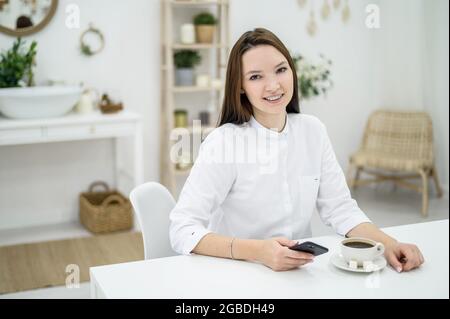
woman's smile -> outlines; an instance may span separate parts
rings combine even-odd
[[[272,105],[276,105],[282,102],[283,102],[283,97],[284,99],[285,94],[279,94],[277,95],[273,95],[262,98],[269,104]]]

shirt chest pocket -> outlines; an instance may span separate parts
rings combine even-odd
[[[315,207],[317,199],[320,183],[320,175],[309,175],[307,176],[300,176],[299,181],[299,187],[300,213],[303,219],[310,219]]]

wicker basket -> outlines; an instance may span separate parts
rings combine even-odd
[[[95,182],[90,185],[88,192],[81,193],[79,197],[80,211],[80,221],[88,230],[94,233],[104,233],[130,229],[133,225],[133,220],[132,207],[130,201],[118,192],[114,190],[110,191],[108,185],[104,182]],[[102,186],[105,191],[94,191],[95,186]]]
[[[102,104],[100,105],[100,109],[102,113],[107,114],[116,113],[123,110],[123,106],[122,103],[119,103],[115,104]]]
[[[102,113],[107,114],[116,113],[123,110],[123,104],[119,102],[120,103],[115,103],[112,101],[110,99],[107,94],[103,94],[101,100],[99,104],[99,107]]]

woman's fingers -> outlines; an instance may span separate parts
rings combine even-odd
[[[295,269],[313,262],[313,260],[305,259],[299,259],[295,258],[285,257],[280,261],[273,266],[271,268],[276,271],[283,271]]]
[[[302,259],[313,260],[314,258],[315,257],[311,254],[304,252],[292,250],[288,248],[285,251],[287,257],[289,257],[295,259]]]
[[[312,261],[314,260],[300,259],[296,259],[288,257],[286,259],[287,264],[288,263],[294,265],[294,264],[298,265],[302,265],[306,264],[314,262]]]
[[[423,255],[419,249],[418,251],[420,258],[421,263],[422,265],[425,261],[424,257],[423,256]]]
[[[269,252],[266,264],[275,271],[284,271],[294,269],[307,264],[313,261],[314,257],[312,254],[307,253],[293,250],[289,248],[293,246],[298,242],[281,237],[271,239],[272,245],[267,246]]]
[[[424,261],[423,255],[422,254],[418,248],[417,246],[413,245],[411,248],[412,253],[414,254],[416,263],[416,267],[419,267]]]
[[[285,262],[286,260],[286,263],[292,266],[302,266],[306,264],[308,264],[313,262],[313,259],[300,259],[296,258],[286,257]]]
[[[420,266],[421,262],[420,261],[420,257],[418,253],[418,250],[413,246],[414,247],[409,247],[406,249],[404,249],[403,253],[407,261],[406,262],[403,267],[404,271],[409,271]]]
[[[385,255],[390,265],[395,268],[398,272],[405,271],[409,271],[416,268],[420,267],[420,265],[424,263],[424,258],[419,248],[415,245],[411,244],[400,243],[395,246],[387,250]]]
[[[294,246],[297,242],[293,240],[288,239],[283,237],[278,237],[273,239],[278,242],[280,245],[289,247]]]
[[[394,252],[391,251],[386,257],[387,257],[389,263],[397,272],[401,272],[403,270],[403,266]]]
[[[297,261],[293,262],[289,261],[287,261],[283,264],[282,268],[285,270],[298,269],[300,267],[302,267],[310,263],[309,261],[303,261],[301,262]]]

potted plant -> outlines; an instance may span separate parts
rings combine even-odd
[[[333,87],[333,82],[331,78],[331,70],[332,62],[323,55],[320,55],[320,62],[314,63],[304,57],[300,53],[292,56],[296,68],[300,98],[302,100],[307,100],[317,96],[324,95]]]
[[[81,87],[77,85],[69,86],[56,85],[54,86],[35,86],[33,68],[36,64],[35,61],[37,44],[34,40],[29,46],[19,37],[8,51],[0,53],[0,110],[1,114],[9,118],[22,119],[47,118],[61,116],[70,111],[79,100],[82,92]]]
[[[189,50],[181,50],[174,53],[174,61],[176,69],[175,78],[175,84],[178,86],[190,86],[194,85],[194,72],[193,67],[201,62],[201,57],[197,51]]]
[[[196,28],[196,38],[199,43],[212,43],[213,41],[215,30],[215,26],[217,22],[215,17],[211,13],[207,12],[202,12],[195,16],[193,21]]]
[[[13,44],[12,48],[7,51],[0,54],[0,88],[11,88],[29,86],[34,85],[33,67],[35,66],[35,60],[37,43],[33,41],[28,49],[24,49],[25,42],[19,37]]]

